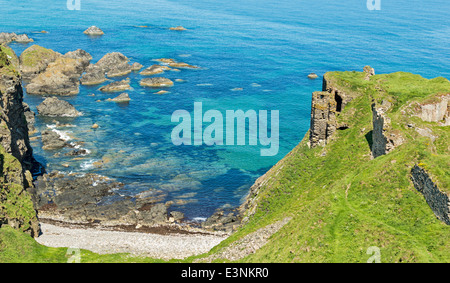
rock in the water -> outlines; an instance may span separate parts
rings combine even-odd
[[[82,85],[93,85],[100,84],[108,80],[105,76],[105,73],[102,68],[97,66],[93,64],[90,64],[87,68],[85,73],[81,77],[80,81]]]
[[[128,94],[127,93],[123,93],[118,96],[112,99],[107,99],[107,101],[120,102],[127,102],[131,101],[131,100]]]
[[[104,34],[104,32],[99,28],[95,26],[92,26],[90,27],[82,33],[93,36],[99,36]]]
[[[46,69],[49,64],[53,62],[58,58],[62,56],[61,54],[50,49],[45,48],[37,45],[33,45],[22,52],[19,59],[20,61],[20,71],[24,80],[31,80]]]
[[[131,73],[132,69],[131,65],[130,65],[127,63],[122,63],[112,67],[107,73],[107,76],[111,78],[114,77],[124,76],[130,73]]]
[[[198,66],[194,66],[183,62],[170,62],[172,63],[168,63],[170,67],[177,68],[185,68],[192,69],[196,69],[200,68]]]
[[[15,33],[7,33],[4,32],[0,33],[0,44],[7,44],[14,41],[18,43],[27,43],[35,41],[27,36],[29,35],[24,34],[20,34],[18,35]]]
[[[13,38],[13,42],[14,41],[18,43],[29,43],[34,41],[34,40],[30,38],[25,34],[20,34]]]
[[[116,92],[121,91],[128,90],[131,88],[129,82],[130,84],[130,80],[128,77],[127,79],[119,81],[114,82],[100,88],[99,90],[103,92]]]
[[[101,68],[104,72],[108,72],[114,68],[118,68],[122,69],[124,68],[122,65],[128,64],[129,60],[126,56],[119,52],[112,52],[103,56],[95,65]],[[131,73],[131,67],[129,64],[129,69]]]
[[[170,69],[170,68],[166,66],[156,65],[152,65],[144,70],[139,74],[144,75],[153,75],[163,73],[165,70]]]
[[[45,150],[51,150],[60,149],[68,145],[59,135],[59,134],[51,130],[46,130],[41,133],[43,146],[42,148]]]
[[[314,73],[310,73],[308,76],[309,79],[317,79],[318,77],[318,75]]]
[[[143,65],[137,62],[136,62],[132,64],[131,67],[132,71],[139,71],[143,66]]]
[[[156,77],[154,78],[146,78],[141,80],[140,83],[141,86],[152,87],[169,87],[173,86],[174,82],[169,79],[161,77]]]
[[[31,94],[44,95],[48,94],[55,95],[61,95],[65,96],[78,94],[79,90],[79,81],[78,79],[83,71],[83,64],[82,60],[63,57],[59,57],[53,62],[48,65],[44,72],[33,78],[30,83],[26,87],[27,93]]]
[[[45,116],[60,117],[76,117],[81,115],[81,113],[75,109],[75,107],[68,102],[63,100],[61,100],[55,97],[50,97],[46,99],[41,103],[41,104],[37,106],[37,108],[39,115]]]
[[[91,59],[92,61],[92,56],[87,52],[81,49],[76,49],[78,50],[67,52],[64,56],[64,57],[81,60],[83,68],[84,69],[85,69],[89,66]]]
[[[9,33],[3,32],[1,33],[0,34],[0,44],[7,44],[13,41],[13,40],[17,35],[14,33]]]
[[[178,27],[173,27],[169,28],[169,30],[182,31],[187,30],[187,29],[181,26],[176,26]]]
[[[155,59],[155,61],[156,61],[168,64],[171,63],[175,63],[175,60],[170,58],[161,58],[159,59]]]

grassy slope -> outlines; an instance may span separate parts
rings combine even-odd
[[[336,133],[336,139],[323,148],[309,149],[306,143],[308,135],[292,152],[275,166],[267,177],[268,181],[261,190],[257,212],[245,226],[210,252],[212,254],[250,233],[287,216],[293,216],[292,220],[270,239],[269,243],[254,254],[244,258],[242,262],[366,262],[371,255],[365,253],[371,245],[381,248],[381,262],[450,262],[450,227],[437,220],[421,194],[415,190],[409,178],[411,167],[415,164],[420,164],[428,170],[441,189],[448,191],[450,181],[449,170],[449,128],[441,127],[434,123],[423,122],[419,118],[402,115],[402,107],[412,99],[419,101],[429,101],[435,99],[435,94],[450,92],[450,83],[442,78],[427,80],[415,75],[404,73],[374,76],[370,81],[363,81],[363,73],[343,72],[330,74],[342,88],[363,94],[347,105],[338,120],[347,122],[351,128]],[[378,100],[387,99],[394,103],[394,111],[388,114],[393,121],[392,127],[401,131],[408,141],[387,155],[371,160],[369,143],[366,137],[372,126],[371,107],[372,99]],[[54,249],[41,246],[29,237],[9,228],[0,228],[0,262],[11,261],[42,262],[63,262],[67,261],[65,248]],[[133,258],[123,254],[113,255],[99,255],[83,250],[81,256],[82,262],[153,262],[153,259]],[[404,125],[410,122],[422,127],[429,127],[439,137],[434,143]],[[187,262],[199,257],[192,257]]]
[[[362,80],[364,74],[355,72],[343,72],[330,74],[342,89],[363,94],[346,106],[337,122],[348,122],[350,129],[337,132],[336,139],[323,148],[309,149],[307,145],[308,136],[284,159],[273,168],[267,183],[261,190],[258,210],[247,225],[211,252],[217,251],[249,233],[288,216],[293,216],[292,220],[270,239],[269,243],[254,254],[244,258],[242,262],[366,262],[371,255],[365,254],[370,246],[380,247],[382,262],[450,262],[450,227],[437,220],[421,194],[415,190],[410,179],[410,169],[415,164],[422,164],[431,174],[441,189],[449,192],[449,127],[439,127],[436,123],[424,122],[418,118],[402,114],[402,109],[410,100],[425,101],[433,100],[436,94],[450,93],[450,82],[442,78],[427,80],[419,76],[405,73],[373,76],[370,82]],[[394,110],[388,114],[392,120],[392,127],[401,131],[408,141],[387,155],[371,160],[369,143],[366,136],[372,128],[371,103],[373,99],[380,101],[385,98],[394,103]],[[412,121],[418,126],[431,128],[439,137],[434,143],[404,125]]]

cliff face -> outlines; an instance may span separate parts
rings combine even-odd
[[[24,112],[23,98],[23,94],[21,82],[21,77],[19,73],[18,58],[9,47],[0,46],[0,147],[0,173],[1,171],[0,182],[1,187],[0,194],[0,225],[7,224],[13,227],[27,232],[32,235],[36,235],[39,230],[35,211],[32,204],[31,196],[26,190],[32,187],[32,179],[30,171],[35,163],[32,154],[32,149],[29,142],[28,128]]]

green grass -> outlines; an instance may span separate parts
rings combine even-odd
[[[3,75],[16,76],[19,74],[18,71],[19,67],[17,57],[12,49],[6,46],[0,45],[0,74]]]
[[[53,50],[42,47],[37,45],[33,45],[25,50],[20,57],[21,65],[27,67],[31,67],[45,59],[48,59],[54,57],[55,52]]]
[[[255,253],[243,258],[239,262],[366,262],[371,256],[366,250],[374,246],[379,248],[382,262],[450,262],[450,227],[437,219],[423,197],[414,187],[410,179],[410,172],[415,163],[427,170],[441,190],[449,192],[449,128],[426,122],[408,112],[408,105],[412,102],[430,102],[443,93],[450,93],[450,82],[442,78],[428,80],[412,74],[398,73],[373,76],[370,81],[363,80],[364,74],[356,72],[335,72],[326,74],[334,86],[355,97],[337,117],[338,122],[347,122],[349,129],[335,132],[335,138],[327,146],[310,149],[307,145],[308,135],[282,160],[272,168],[266,176],[266,182],[259,192],[256,212],[241,229],[206,254],[188,258],[182,262],[189,262],[214,254],[250,233],[289,216],[293,219],[270,238],[268,243]],[[40,246],[32,238],[7,228],[0,228],[0,262],[11,261],[44,262],[65,262],[67,249],[56,249]],[[368,137],[372,127],[371,104],[375,101],[380,102],[388,100],[394,107],[386,114],[392,119],[391,127],[401,133],[406,142],[386,155],[372,159]],[[100,255],[82,250],[81,257],[82,262],[155,262],[155,259],[132,257],[123,254],[111,255]],[[405,125],[411,121],[418,127],[431,129],[438,138],[433,142]]]
[[[402,107],[413,101],[431,101],[437,94],[450,93],[450,83],[442,78],[429,80],[407,73],[397,73],[372,77],[370,81],[363,80],[363,74],[355,72],[337,72],[326,75],[344,92],[358,94],[357,98],[350,102],[338,118],[338,122],[348,122],[350,129],[336,132],[336,139],[323,148],[310,149],[306,144],[308,136],[283,160],[272,169],[265,186],[261,189],[257,211],[246,226],[210,252],[214,253],[252,232],[287,216],[293,216],[292,220],[270,239],[269,243],[254,254],[247,256],[241,262],[366,262],[370,256],[366,250],[373,245],[381,249],[381,262],[450,262],[450,227],[437,219],[419,192],[414,188],[410,179],[410,170],[414,164],[426,164],[427,170],[442,190],[448,191],[449,178],[449,129],[434,123],[423,122],[417,117],[407,117],[401,113]],[[370,156],[370,147],[366,136],[372,129],[371,102],[388,99],[394,106],[392,112],[388,113],[392,120],[392,127],[401,131],[407,141],[389,154],[372,160]],[[439,137],[434,143],[405,126],[411,118],[417,126],[431,128]],[[320,156],[325,150],[326,156]]]

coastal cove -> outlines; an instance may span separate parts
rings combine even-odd
[[[382,254],[391,261],[436,261],[439,257],[447,259],[445,244],[432,244],[432,230],[445,242],[449,235],[448,152],[450,53],[448,2],[440,1],[425,11],[395,3],[383,3],[381,10],[367,10],[365,1],[321,4],[310,1],[286,3],[248,0],[248,5],[201,0],[194,3],[183,0],[134,1],[134,5],[101,0],[94,3],[82,1],[80,10],[36,0],[23,4],[12,5],[0,0],[8,11],[0,20],[0,85],[3,97],[0,146],[5,190],[0,191],[0,197],[6,204],[0,207],[0,252],[15,235],[10,227],[35,237],[38,244],[54,248],[80,247],[98,254],[124,253],[160,260],[187,260],[192,262],[239,261],[364,261],[365,245],[391,247]],[[15,202],[22,193],[26,196],[24,203]]]

